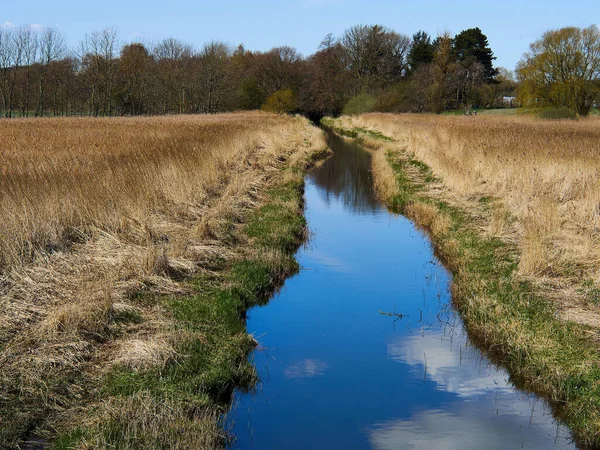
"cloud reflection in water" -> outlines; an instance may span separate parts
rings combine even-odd
[[[396,339],[388,344],[388,358],[412,366],[414,370],[423,371],[427,379],[435,382],[439,390],[453,394],[457,397],[434,410],[415,411],[410,419],[391,420],[375,424],[368,433],[372,447],[379,450],[396,449],[436,449],[451,450],[523,448],[575,448],[570,442],[570,435],[567,429],[548,419],[551,414],[549,407],[544,402],[512,389],[506,371],[495,367],[475,349],[467,344],[464,332],[459,326],[451,336],[436,333],[428,335],[417,334]]]
[[[328,365],[322,361],[311,359],[307,359],[291,365],[284,370],[285,376],[289,378],[311,378],[323,375],[327,369]]]

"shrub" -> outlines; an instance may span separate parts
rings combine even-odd
[[[523,109],[518,112],[521,114],[532,115],[539,118],[544,119],[554,120],[565,119],[575,119],[577,116],[575,111],[567,107],[553,107],[533,108],[529,108]]]
[[[376,97],[366,93],[361,93],[350,99],[346,104],[343,109],[343,115],[356,115],[373,111],[377,101]]]
[[[554,108],[550,107],[548,108],[544,108],[538,111],[536,115],[541,118],[546,119],[572,119],[576,118],[576,113],[572,109],[562,106],[564,107]]]
[[[410,110],[409,102],[407,98],[406,86],[402,84],[398,84],[381,92],[377,97],[377,100],[372,110],[379,112],[406,112]]]
[[[277,91],[270,96],[262,107],[263,110],[281,115],[293,111],[296,107],[296,99],[294,93],[289,89],[286,89]]]

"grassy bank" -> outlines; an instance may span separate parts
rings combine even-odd
[[[568,320],[559,313],[561,306],[538,275],[537,279],[521,267],[532,255],[523,249],[522,237],[514,232],[520,219],[500,190],[494,195],[482,195],[474,186],[465,186],[467,196],[447,186],[448,167],[443,169],[445,149],[437,149],[436,133],[444,133],[454,146],[460,145],[460,140],[444,127],[427,127],[430,134],[426,148],[418,151],[438,154],[428,156],[428,165],[413,147],[427,141],[422,125],[430,119],[386,116],[384,122],[388,127],[377,127],[377,117],[332,119],[326,122],[342,134],[355,137],[374,151],[373,166],[377,190],[382,198],[393,208],[409,217],[428,232],[439,256],[453,273],[453,299],[472,337],[497,360],[507,367],[516,383],[545,397],[554,405],[558,414],[573,431],[577,442],[583,447],[597,448],[600,444],[600,360],[595,339],[595,330],[584,324]],[[485,129],[478,129],[481,140],[485,140]],[[466,159],[464,169],[474,171]],[[477,143],[473,142],[473,152],[477,155]],[[383,131],[403,130],[387,133],[382,140]],[[489,176],[484,182],[493,183]],[[582,296],[590,295],[589,288]]]
[[[297,171],[294,180],[270,188],[264,205],[251,213],[241,232],[252,240],[242,257],[222,271],[190,279],[188,287],[196,293],[185,296],[143,296],[137,301],[162,307],[169,313],[178,342],[171,358],[157,367],[142,369],[120,364],[105,374],[94,405],[88,409],[87,417],[55,442],[55,449],[86,448],[124,448],[128,449],[169,448],[191,449],[224,447],[229,438],[220,425],[221,415],[227,411],[235,388],[251,388],[256,380],[255,370],[246,358],[256,343],[246,332],[243,319],[248,308],[265,303],[286,278],[299,270],[293,254],[305,235],[305,221],[302,214],[303,187],[301,171]]]
[[[20,185],[19,173],[27,173],[27,160],[36,156],[36,146],[19,154],[21,143],[16,142],[2,190],[12,183],[11,196],[30,189],[30,219],[51,231],[34,242],[24,228],[21,239],[37,249],[30,256],[0,246],[4,253],[2,339],[0,399],[1,417],[0,447],[13,449],[33,441],[56,449],[81,448],[147,449],[152,448],[220,448],[228,438],[219,422],[235,387],[251,386],[257,376],[246,358],[255,343],[245,330],[244,319],[247,308],[264,301],[298,267],[292,255],[303,238],[305,225],[302,213],[303,177],[305,169],[327,153],[322,133],[303,119],[251,113],[219,116],[95,121],[70,119],[34,122],[39,131],[25,137],[40,140],[39,151],[45,150],[38,173],[40,184]],[[49,143],[55,154],[42,147],[44,135],[57,125],[63,125],[65,142],[78,142],[87,158],[80,157],[75,146],[60,151],[61,139]],[[63,163],[75,160],[75,178],[59,177]],[[51,205],[33,201],[43,180]],[[9,227],[26,216],[16,207]],[[79,195],[60,197],[70,190],[63,183],[73,183]],[[107,136],[115,147],[96,151]],[[48,248],[47,241],[55,235],[61,246]],[[112,183],[101,181],[105,170]],[[52,205],[63,204],[63,210],[54,211]],[[43,291],[43,303],[35,296]]]

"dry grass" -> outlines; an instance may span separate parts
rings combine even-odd
[[[385,199],[390,198],[396,194],[398,190],[397,176],[392,168],[391,168],[387,159],[387,155],[385,151],[380,151],[372,153],[372,165],[373,173],[378,174],[374,179],[375,190],[380,198]]]
[[[451,219],[445,214],[440,212],[436,206],[423,203],[413,203],[408,206],[406,210],[406,215],[412,218],[421,226],[431,231],[432,234],[437,237],[442,236],[447,233],[451,225]]]
[[[0,308],[0,410],[0,446],[11,445],[33,426],[47,427],[43,420],[52,420],[53,414],[63,414],[87,396],[89,383],[114,363],[137,369],[163,365],[174,357],[173,345],[178,336],[173,335],[170,318],[159,306],[140,307],[130,300],[135,293],[184,294],[189,290],[178,281],[190,275],[219,267],[245,250],[237,228],[247,212],[262,204],[265,189],[282,175],[280,168],[303,159],[325,146],[321,132],[305,120],[260,113],[237,113],[224,115],[112,119],[73,118],[0,121],[0,159]]]
[[[92,425],[99,428],[100,432],[92,438],[83,438],[76,447],[81,450],[102,449],[106,448],[147,449],[169,449],[173,448],[188,449],[207,449],[214,448],[215,443],[224,439],[223,432],[218,425],[219,417],[212,417],[209,411],[200,421],[197,414],[189,414],[190,405],[181,405],[177,400],[163,399],[159,401],[145,392],[123,399],[111,399],[103,405],[102,414],[96,418],[97,423]]]
[[[490,234],[519,241],[521,253],[519,275],[536,280],[551,279],[562,284],[571,280],[589,279],[600,282],[600,241],[598,234],[600,219],[600,123],[597,118],[575,121],[543,121],[525,117],[450,117],[423,115],[366,114],[361,116],[343,118],[344,127],[351,129],[359,127],[378,131],[395,139],[418,160],[425,162],[455,197],[455,201],[465,203],[487,198],[501,201],[495,207],[492,221],[486,225]]]

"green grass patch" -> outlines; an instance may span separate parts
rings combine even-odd
[[[372,130],[364,128],[358,127],[351,129],[344,128],[339,126],[337,120],[329,117],[321,118],[321,124],[331,129],[340,135],[358,140],[360,142],[364,142],[365,138],[369,138],[393,143],[394,139],[376,130]]]
[[[596,306],[600,305],[600,287],[597,286],[592,279],[587,279],[582,283],[582,287],[580,289],[580,293],[582,293],[587,303]]]
[[[275,249],[285,253],[290,253],[294,251],[302,240],[306,226],[306,221],[301,212],[303,186],[303,182],[291,182],[269,190],[270,201],[264,206],[258,209],[251,217],[246,228],[246,234],[255,241],[255,245],[258,247]]]

